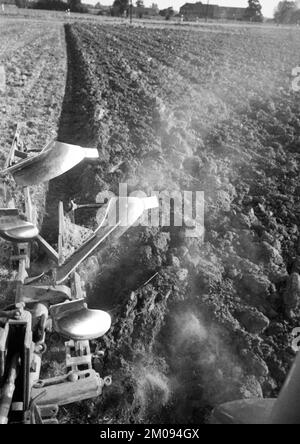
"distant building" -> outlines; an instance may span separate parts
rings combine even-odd
[[[198,18],[203,18],[207,17],[212,19],[215,15],[215,10],[219,6],[210,4],[211,5],[204,4],[200,2],[196,2],[198,3],[187,3],[183,6],[180,9],[180,15],[183,15],[185,19],[190,20],[194,20]]]
[[[219,7],[218,5],[208,4],[203,4],[201,1],[196,3],[187,3],[181,7],[180,11],[180,15],[183,15],[186,20],[194,20],[204,18],[220,20],[220,19],[229,20],[242,20],[245,14],[246,8],[224,7]]]
[[[98,4],[95,7],[94,12],[92,13],[99,15],[107,16],[111,15],[111,6],[107,6]]]
[[[243,20],[245,15],[246,9],[247,8],[229,7],[219,7],[218,5],[217,14],[217,19],[232,20]]]

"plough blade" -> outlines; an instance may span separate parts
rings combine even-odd
[[[69,258],[68,258],[64,264],[57,268],[56,273],[56,283],[60,284],[64,283],[67,279],[80,265],[80,264],[90,256],[115,230],[115,227],[109,227],[100,237],[95,234],[80,248]]]
[[[97,148],[83,148],[79,146],[63,143],[56,141],[51,141],[38,155],[31,157],[12,166],[3,171],[3,174],[12,174],[17,184],[23,186],[28,186],[37,185],[51,180],[67,172],[77,165],[85,159],[99,159],[99,154]]]
[[[56,269],[56,283],[61,284],[77,269],[82,262],[86,259],[109,238],[118,239],[131,227],[138,221],[145,211],[153,208],[157,208],[159,204],[157,197],[144,198],[128,197],[130,198],[123,197],[119,198],[114,198],[109,202],[106,214],[102,222],[91,238],[86,241],[72,256],[67,259],[65,263]]]
[[[230,425],[261,424],[261,425],[270,423],[271,413],[276,401],[275,399],[247,399],[226,403],[214,409],[211,421],[212,424]]]
[[[59,286],[35,285],[23,285],[19,292],[19,302],[24,302],[27,304],[40,302],[41,303],[46,303],[57,304],[63,302],[67,300],[71,300],[71,296],[72,297],[70,288],[66,286]]]
[[[216,408],[213,412],[211,422],[214,424],[254,424],[287,425],[300,424],[300,353],[298,353],[295,361],[277,399],[252,399],[236,401],[224,404]]]
[[[39,232],[36,226],[31,223],[26,221],[21,218],[17,209],[0,209],[0,236],[4,239],[14,243],[27,242],[34,239],[38,236]]]
[[[53,322],[54,330],[67,339],[71,339],[76,341],[91,340],[104,336],[111,327],[111,317],[107,312],[100,310],[94,310],[88,309],[85,299],[62,303],[52,306],[50,312]]]

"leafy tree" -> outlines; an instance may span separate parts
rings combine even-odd
[[[48,10],[52,10],[65,11],[66,9],[66,3],[60,0],[39,0],[36,2],[31,2],[28,6],[34,9]],[[20,1],[25,1],[23,0],[17,0]]]
[[[171,20],[169,19],[175,15],[175,11],[174,11],[173,7],[170,7],[166,9],[160,11],[159,14],[164,17],[165,17],[166,20]]]
[[[144,10],[145,7],[144,2],[143,0],[137,0],[136,2],[137,14],[140,19],[143,18]]]
[[[88,8],[86,6],[82,5],[81,0],[68,0],[68,4],[71,11],[71,12],[75,12],[84,13],[88,12]]]
[[[17,7],[20,8],[26,8],[27,6],[27,1],[25,0],[16,0],[16,2],[15,2]]]
[[[253,22],[263,22],[262,7],[259,0],[248,0],[249,5],[245,13],[245,20]]]
[[[295,23],[299,18],[297,11],[298,12],[297,4],[292,1],[288,1],[284,0],[286,1],[280,1],[275,12],[274,17],[276,22],[279,23],[286,24],[290,24]]]
[[[112,15],[119,16],[123,16],[125,12],[127,12],[129,9],[129,0],[114,0],[113,6],[112,9]]]

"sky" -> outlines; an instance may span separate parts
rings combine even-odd
[[[168,7],[173,6],[175,10],[179,10],[186,2],[195,3],[199,0],[144,0],[145,6],[151,6],[152,3],[157,3],[160,9],[163,9]],[[219,6],[248,7],[248,0],[210,0],[210,4],[218,4]],[[273,17],[273,13],[280,0],[261,0],[261,4],[263,8],[263,13],[265,17]],[[100,3],[104,5],[111,5],[113,2],[113,0],[100,0]],[[83,0],[83,3],[95,4],[99,2],[99,0]],[[202,0],[202,3],[206,3],[206,0]]]

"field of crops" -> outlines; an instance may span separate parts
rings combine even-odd
[[[178,227],[150,228],[133,228],[118,245],[111,245],[102,253],[89,258],[81,269],[91,306],[109,310],[113,316],[113,329],[99,344],[106,354],[98,364],[101,373],[113,375],[113,384],[100,399],[63,411],[62,422],[145,422],[198,423],[206,421],[212,407],[222,402],[245,397],[277,395],[294,358],[291,331],[300,325],[300,253],[299,230],[300,203],[299,170],[300,95],[292,90],[292,69],[297,66],[300,53],[300,35],[297,29],[248,28],[224,26],[201,26],[196,31],[188,28],[132,27],[90,23],[66,24],[68,65],[66,93],[62,104],[60,74],[54,75],[49,66],[63,68],[62,48],[57,52],[47,39],[57,39],[57,28],[33,36],[34,28],[20,30],[26,44],[19,46],[13,30],[9,46],[15,41],[16,51],[13,59],[3,59],[12,72],[23,57],[30,66],[44,66],[43,75],[33,74],[33,79],[43,79],[43,89],[32,102],[21,95],[20,112],[17,97],[0,123],[8,127],[13,118],[25,119],[38,135],[45,134],[44,106],[35,105],[55,100],[61,112],[58,125],[59,140],[86,146],[97,145],[103,159],[100,165],[78,167],[67,175],[50,183],[43,231],[47,239],[55,241],[56,210],[59,197],[67,203],[74,197],[79,204],[93,201],[99,193],[117,192],[119,183],[127,183],[129,191],[205,191],[205,240],[184,237],[184,230]],[[77,221],[91,228],[95,223],[95,213],[79,214]],[[38,83],[30,81],[24,85],[14,85],[12,92],[29,90]],[[58,115],[53,110],[48,121],[54,122]],[[12,81],[21,82],[22,78],[12,76]],[[44,64],[35,62],[41,56]],[[119,164],[112,175],[111,168]]]

